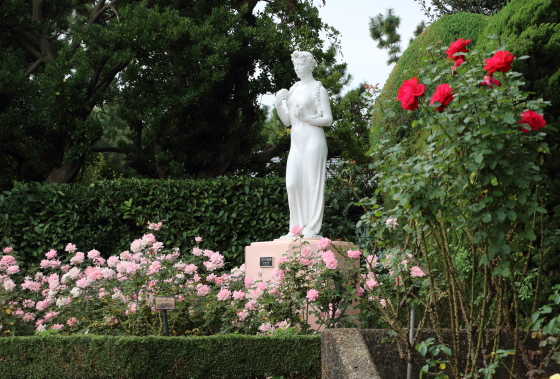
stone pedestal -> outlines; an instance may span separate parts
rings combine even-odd
[[[282,239],[277,239],[273,241],[255,242],[245,248],[245,277],[250,277],[255,281],[261,279],[264,281],[269,281],[272,273],[278,266],[279,259],[293,251],[295,247],[297,250],[303,241],[308,241],[309,245],[313,252],[318,252],[317,244],[320,239],[304,239],[300,240]],[[344,241],[332,241],[332,245],[336,246],[338,250],[345,251],[358,248],[352,243]],[[316,325],[316,317],[310,313],[308,321],[312,328],[316,330],[320,330],[320,325]],[[344,267],[344,260],[339,258],[338,262],[339,268]],[[357,314],[358,310],[352,309],[348,314]],[[358,258],[354,262],[357,267],[360,264]],[[334,250],[333,246],[326,249]]]
[[[255,242],[245,248],[245,276],[250,277],[254,280],[262,279],[264,281],[268,281],[274,269],[278,267],[278,260],[284,255],[293,251],[300,246],[301,242],[308,241],[311,248],[314,252],[318,251],[317,246],[319,239],[304,239],[300,240],[282,239],[276,239],[273,241]],[[352,243],[344,241],[332,241],[332,244],[340,248],[341,246],[344,251],[350,249],[358,248]],[[267,264],[270,260],[266,258],[271,258],[271,267],[261,267],[261,258],[264,258],[262,263]],[[339,260],[339,268],[344,264],[344,260]],[[359,260],[355,261],[359,266]]]

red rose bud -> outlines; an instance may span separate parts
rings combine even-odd
[[[433,105],[437,102],[441,105],[435,108],[440,113],[444,111],[447,106],[453,99],[456,94],[452,92],[453,88],[450,87],[449,84],[445,83],[438,86],[434,94],[430,100],[430,104]]]
[[[423,84],[418,84],[418,78],[414,77],[409,80],[405,80],[399,89],[398,92],[397,100],[401,102],[402,109],[413,111],[418,108],[418,98],[424,95],[424,91],[425,87]]]
[[[497,71],[504,73],[508,71],[512,68],[512,64],[514,57],[510,52],[506,51],[499,51],[494,54],[494,56],[485,60],[485,64],[484,69],[491,74]]]
[[[501,86],[501,82],[493,78],[492,79],[492,75],[485,75],[484,77],[484,81],[479,84],[482,85],[488,85],[491,89],[493,85]]]
[[[528,124],[529,128],[525,125],[521,125],[521,132],[527,133],[532,130],[538,130],[546,126],[546,122],[543,117],[543,116],[531,110],[527,110],[520,114],[521,119],[518,123],[524,124]]]

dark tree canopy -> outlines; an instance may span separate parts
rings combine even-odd
[[[101,151],[121,152],[132,169],[141,176],[165,178],[169,176],[198,175],[216,176],[249,162],[258,160],[259,145],[262,141],[263,114],[257,102],[260,95],[273,92],[295,80],[289,53],[296,48],[311,50],[320,57],[320,30],[326,30],[331,37],[338,33],[322,23],[313,4],[305,0],[203,0],[106,0],[5,0],[0,3],[0,146],[1,187],[10,187],[12,181],[33,181],[70,182],[76,178],[86,160]],[[95,145],[104,134],[104,128],[113,123],[99,117],[108,104],[123,136],[117,146]]]

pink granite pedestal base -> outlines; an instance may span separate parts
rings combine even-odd
[[[273,241],[255,242],[245,248],[245,277],[251,277],[254,281],[258,280],[269,281],[272,273],[278,266],[279,259],[293,251],[299,247],[303,241],[308,241],[312,251],[316,252],[319,239],[304,239],[300,240],[282,239],[277,239]],[[331,243],[344,251],[357,248],[353,243],[342,241],[333,241]],[[315,324],[315,318],[309,314],[309,322],[313,329],[319,330],[319,326]],[[264,263],[271,261],[271,267],[261,267],[261,257]],[[339,258],[339,268],[343,267],[345,261]],[[359,260],[355,260],[355,264],[359,266]],[[350,313],[356,314],[355,310]]]

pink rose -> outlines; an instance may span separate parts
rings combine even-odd
[[[200,284],[198,284],[197,287],[197,296],[205,296],[209,294],[210,293],[210,289],[209,286]]]
[[[426,275],[423,271],[419,266],[415,266],[410,269],[411,278],[422,277]]]
[[[250,288],[252,286],[253,282],[253,281],[252,277],[248,276],[249,277],[245,277],[244,282],[244,284],[246,288]]]
[[[67,320],[67,325],[70,326],[71,326],[78,322],[78,319],[75,317],[73,317]]]
[[[307,291],[307,293],[306,297],[309,301],[313,302],[317,300],[319,296],[319,292],[315,289],[311,289]]]
[[[69,242],[65,248],[65,251],[69,252],[67,253],[72,253],[76,251],[77,250],[76,245],[70,243]]]
[[[328,247],[331,243],[331,240],[327,238],[323,238],[318,241],[317,246],[318,249],[323,250]]]
[[[57,254],[56,250],[52,249],[48,251],[45,255],[47,259],[54,259],[57,255]]]
[[[357,250],[348,250],[347,255],[348,253],[348,257],[352,259],[356,259],[360,258],[361,254],[361,251]]]
[[[217,295],[218,300],[223,301],[230,299],[232,295],[231,291],[230,291],[226,289],[223,289],[219,291]]]
[[[338,260],[334,258],[330,258],[326,260],[325,259],[325,264],[327,269],[336,269],[338,266]]]
[[[198,243],[203,241],[203,238],[199,236],[197,236],[196,238],[195,236],[195,241]]]
[[[242,291],[234,291],[233,294],[233,299],[238,300],[243,300],[245,297],[245,293]]]
[[[13,249],[12,247],[7,247],[5,248],[4,248],[3,252],[6,254],[10,253]]]
[[[6,291],[11,292],[16,286],[16,284],[10,279],[6,279],[4,282],[4,287]]]
[[[295,225],[290,231],[290,232],[294,237],[296,236],[300,236],[302,232],[303,228],[298,225]]]
[[[74,265],[76,265],[80,264],[84,261],[85,257],[85,254],[82,252],[78,252],[75,256],[70,259],[70,263]]]
[[[371,278],[366,281],[366,287],[367,287],[371,290],[376,287],[378,286],[378,284],[376,280],[372,278]]]
[[[392,218],[388,218],[385,223],[385,224],[388,228],[393,229],[397,227],[398,225],[397,219]]]

